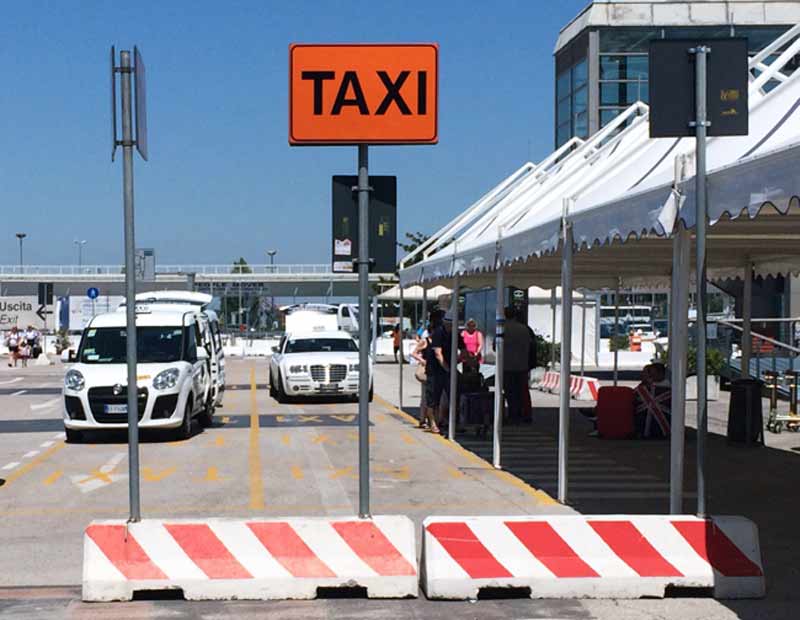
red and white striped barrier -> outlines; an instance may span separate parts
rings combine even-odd
[[[550,516],[538,517],[430,517],[423,523],[422,584],[428,597],[434,599],[476,599],[481,588],[529,588],[531,598],[619,598],[664,597],[666,587],[711,588],[716,598],[761,598],[766,593],[756,525],[742,517],[722,517],[705,520],[690,516]]]
[[[571,375],[570,380],[570,392],[573,398],[580,400],[591,400],[596,401],[599,388],[599,381],[594,378]],[[560,388],[560,372],[548,371],[544,373],[541,382],[536,386],[540,391],[557,392]]]
[[[306,518],[263,520],[250,519],[146,520],[133,524],[118,520],[92,522],[84,532],[83,597],[85,601],[131,600],[135,591],[182,589],[187,600],[242,599],[314,599],[319,587],[365,587],[370,598],[400,598],[417,596],[418,578],[413,522],[405,516],[381,516],[370,519],[342,518]]]

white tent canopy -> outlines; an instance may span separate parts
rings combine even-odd
[[[407,302],[423,301],[423,286],[416,285],[403,289],[403,300]],[[435,301],[441,296],[451,294],[451,289],[443,286],[435,286],[433,287],[428,287],[426,297],[429,302]],[[379,301],[399,301],[400,297],[400,290],[399,286],[395,286],[378,295]]]
[[[504,264],[510,284],[518,274],[525,284],[553,285],[560,275],[559,261],[533,260],[557,252],[563,216],[571,221],[576,248],[608,248],[603,275],[587,270],[579,252],[574,263],[576,286],[615,286],[621,277],[624,284],[666,284],[670,260],[665,261],[666,270],[653,269],[650,258],[659,238],[664,239],[665,254],[670,254],[668,238],[678,218],[688,227],[694,227],[694,139],[649,139],[647,106],[638,102],[591,139],[573,144],[575,150],[565,155],[563,147],[539,165],[527,164],[493,190],[461,216],[427,247],[425,260],[400,272],[402,285],[449,280],[456,275],[472,278]],[[800,89],[800,71],[788,78],[779,71],[800,49],[800,28],[795,27],[751,60],[750,127],[749,135],[708,139],[708,205],[711,225],[708,256],[710,276],[730,277],[730,252],[739,254],[743,244],[760,274],[800,270],[800,256],[796,251],[800,188]],[[752,233],[766,234],[754,218],[778,213],[790,216],[766,226],[774,235],[760,239],[770,243],[753,243]],[[758,70],[765,54],[788,45],[785,52],[765,71]],[[648,242],[640,249],[613,250],[614,243],[643,238]],[[763,88],[770,80],[778,85],[767,93]],[[604,257],[593,251],[592,264]],[[730,219],[743,220],[734,227]],[[625,264],[616,269],[623,256]]]

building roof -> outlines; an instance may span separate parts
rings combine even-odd
[[[775,0],[754,1],[750,0],[702,0],[698,1],[674,0],[596,0],[588,5],[560,31],[555,48],[556,53],[588,28],[598,27],[653,26],[703,26],[727,24],[736,25],[793,25],[800,22],[800,3]]]

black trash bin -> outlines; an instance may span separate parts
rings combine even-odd
[[[739,379],[731,382],[727,435],[729,441],[764,444],[763,430],[763,419],[761,393],[761,381],[754,379]]]

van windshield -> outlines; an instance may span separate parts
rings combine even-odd
[[[137,328],[137,363],[165,363],[183,360],[184,329],[178,326],[150,326]],[[90,328],[85,331],[82,339],[78,356],[79,362],[89,364],[117,364],[126,362],[126,344],[127,340],[125,328],[113,327],[115,328]]]

